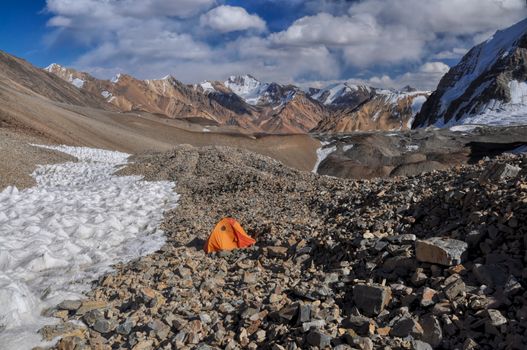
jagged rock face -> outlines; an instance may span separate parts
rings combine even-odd
[[[296,129],[304,132],[308,132],[318,125],[321,120],[328,115],[327,109],[323,106],[310,98],[303,92],[297,91],[288,101],[276,106],[269,106],[263,109],[260,127],[273,133],[281,130],[286,133],[294,133]]]
[[[309,96],[325,105],[335,107],[343,107],[354,108],[375,96],[375,90],[368,86],[362,85],[355,85],[347,83],[338,83],[330,86],[324,89],[316,90],[310,90]]]
[[[327,133],[343,133],[357,131],[386,130],[405,130],[409,129],[413,121],[413,119],[428,96],[429,92],[411,92],[403,93],[392,91],[381,90],[373,93],[373,97],[356,107],[350,107],[337,110],[330,116],[321,121],[313,131]]]
[[[423,127],[434,125],[439,127],[460,124],[506,124],[527,123],[527,105],[527,19],[503,31],[498,31],[492,38],[470,50],[463,58],[460,63],[451,69],[441,80],[437,89],[423,106],[421,111],[414,121],[413,127]]]

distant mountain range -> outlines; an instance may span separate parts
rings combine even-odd
[[[361,130],[407,129],[412,122],[422,103],[429,93],[415,91],[409,87],[402,91],[379,89],[363,85],[353,85],[346,83],[335,84],[323,89],[310,88],[306,91],[296,86],[262,82],[250,75],[232,76],[225,81],[206,81],[199,84],[189,85],[180,82],[170,75],[158,80],[140,80],[128,75],[121,74],[110,80],[97,79],[86,73],[63,67],[57,64],[53,64],[45,69],[82,90],[101,97],[109,104],[124,112],[137,111],[159,114],[171,118],[183,119],[207,126],[233,126],[252,132],[275,133],[304,133],[312,131],[327,132],[347,132]]]
[[[9,81],[13,90],[38,95],[66,105],[90,107],[106,111],[149,114],[190,125],[195,130],[258,134],[301,134],[310,132],[327,133],[343,133],[355,131],[394,130],[433,126],[444,127],[460,124],[527,124],[527,19],[507,29],[498,32],[491,38],[469,51],[465,57],[442,78],[436,91],[432,93],[407,87],[400,90],[390,90],[348,83],[336,83],[321,89],[263,82],[250,75],[232,76],[225,81],[205,81],[199,84],[185,84],[169,75],[161,79],[141,80],[122,73],[109,80],[101,80],[83,72],[53,64],[42,70],[4,52],[0,52],[1,78]]]

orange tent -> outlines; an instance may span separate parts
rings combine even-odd
[[[218,222],[205,244],[204,249],[206,253],[210,253],[225,250],[230,250],[252,246],[256,241],[251,237],[250,237],[236,220],[231,218],[224,218]]]

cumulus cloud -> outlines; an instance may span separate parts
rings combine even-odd
[[[449,71],[450,67],[442,62],[426,62],[415,71],[405,73],[391,78],[389,75],[375,76],[368,79],[367,83],[371,85],[386,88],[392,88],[397,89],[406,86],[412,86],[412,87],[424,90],[434,90],[441,78]]]
[[[200,19],[201,25],[217,30],[223,33],[253,29],[260,31],[266,31],[266,22],[258,16],[249,14],[244,8],[225,5],[217,7],[202,15]]]
[[[300,46],[321,44],[340,51],[348,64],[360,67],[366,67],[378,64],[395,64],[405,62],[417,62],[429,55],[433,55],[432,48],[444,46],[445,50],[437,54],[437,58],[448,58],[457,57],[465,48],[457,48],[449,53],[448,43],[462,36],[470,36],[474,41],[496,29],[508,26],[524,18],[526,11],[525,0],[364,0],[350,5],[346,14],[336,15],[325,13],[300,18],[284,31],[272,35],[274,41],[283,45]]]
[[[249,5],[229,6],[229,0],[47,0],[47,10],[52,16],[48,23],[49,27],[58,29],[50,37],[58,41],[75,41],[77,45],[85,45],[85,51],[74,63],[75,67],[106,77],[118,71],[126,72],[142,78],[153,78],[171,74],[186,82],[194,82],[206,79],[222,79],[231,74],[251,73],[263,80],[281,82],[338,80],[360,75],[367,83],[384,87],[400,87],[407,84],[431,90],[448,68],[441,60],[458,59],[474,44],[485,39],[498,29],[507,27],[527,16],[525,0],[365,0],[357,1],[335,0],[261,0],[267,3],[295,10],[296,20],[282,25],[282,29],[270,32],[268,28],[276,28],[256,14],[247,12]],[[409,73],[393,73],[408,68]]]

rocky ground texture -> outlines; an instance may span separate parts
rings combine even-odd
[[[181,146],[168,153],[141,156],[124,173],[144,174],[146,178],[175,180],[181,197],[179,208],[167,213],[164,228],[168,237],[167,244],[158,252],[131,263],[116,266],[115,272],[99,279],[85,301],[66,301],[47,312],[65,321],[58,325],[45,327],[40,331],[47,340],[62,335],[56,349],[242,349],[433,349],[525,349],[527,345],[527,254],[527,157],[506,156],[448,170],[386,180],[345,180],[294,171],[268,158],[243,151],[226,148],[197,148]],[[217,221],[224,216],[236,217],[257,241],[257,246],[244,250],[207,255],[202,250],[203,243]]]

